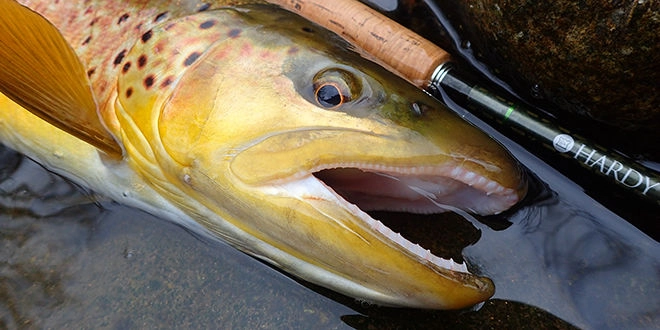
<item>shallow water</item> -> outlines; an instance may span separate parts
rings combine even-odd
[[[585,182],[577,183],[557,171],[517,144],[504,137],[454,104],[457,111],[502,142],[529,170],[533,190],[520,207],[500,216],[476,219],[468,215],[399,218],[391,224],[411,236],[419,236],[427,247],[436,244],[449,255],[462,254],[472,270],[492,278],[497,288],[494,298],[475,311],[449,312],[405,310],[367,306],[325,290],[292,279],[272,268],[218,241],[210,241],[171,223],[87,193],[12,151],[0,145],[0,328],[92,328],[109,329],[142,328],[296,328],[304,329],[469,327],[474,328],[570,328],[569,323],[580,328],[608,329],[635,328],[660,328],[660,244],[630,223],[657,222],[659,210],[648,207],[636,209],[624,206],[634,202],[623,196],[615,205],[610,202],[619,198],[608,191],[584,191]]]

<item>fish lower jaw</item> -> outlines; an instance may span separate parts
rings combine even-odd
[[[465,275],[472,276],[464,263],[458,263],[451,259],[446,259],[436,256],[429,250],[404,238],[401,234],[393,231],[382,222],[373,218],[359,206],[347,200],[323,181],[312,175],[310,175],[286,183],[282,183],[270,188],[268,193],[275,195],[285,194],[302,200],[309,199],[327,200],[332,201],[352,214],[355,219],[359,219],[372,231],[378,234],[375,235],[389,241],[400,249],[405,251],[413,258],[424,264],[450,276],[452,272],[466,273]]]
[[[437,197],[458,193],[460,198],[472,199],[473,195],[490,198],[508,190],[492,185],[490,180],[483,180],[476,173],[465,171],[454,171],[454,175],[477,185],[492,188],[490,195],[444,174],[452,172],[453,168],[401,168],[382,166],[366,166],[362,164],[341,164],[341,166],[328,166],[320,167],[306,173],[302,172],[288,178],[245,188],[254,189],[254,194],[266,199],[270,197],[293,199],[318,209],[318,213],[327,217],[318,223],[335,223],[334,227],[342,227],[349,231],[359,226],[372,237],[384,243],[394,253],[405,256],[412,262],[422,266],[459,287],[470,287],[473,292],[487,292],[492,290],[492,284],[489,280],[470,273],[466,264],[434,255],[432,251],[416,243],[409,240],[366,212],[370,208],[374,210],[408,209],[414,213],[437,213],[449,210],[463,209],[466,205],[442,205],[453,201]],[[437,308],[443,304],[452,305],[446,302],[437,304],[441,297],[431,299],[409,296],[402,294],[388,296],[387,289],[366,294],[365,290],[371,290],[351,281],[350,276],[346,278],[335,270],[325,269],[324,273],[332,273],[341,278],[345,287],[328,286],[332,289],[347,294],[346,287],[352,287],[348,295],[383,305],[430,308]],[[374,258],[386,259],[380,254],[388,254],[387,249],[375,251]],[[387,276],[409,276],[404,269],[399,275],[395,272],[384,277],[379,282],[386,281]],[[503,209],[507,208],[517,201],[517,194],[510,188],[511,195],[515,196]],[[307,274],[313,278],[319,275]],[[310,267],[317,263],[310,262]],[[485,294],[483,299],[489,298]]]

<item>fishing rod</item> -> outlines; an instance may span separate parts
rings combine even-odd
[[[355,0],[268,0],[268,2],[276,4],[334,32],[372,56],[376,62],[437,98],[442,100],[441,91],[458,96],[456,102],[490,117],[494,117],[517,132],[540,143],[545,147],[571,161],[575,165],[586,169],[591,173],[623,188],[656,205],[660,205],[660,174],[619,153],[614,152],[570,132],[522,105],[502,97],[473,82],[470,78],[452,63],[450,54],[436,45],[371,8]]]

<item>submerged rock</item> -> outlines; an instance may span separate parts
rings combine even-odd
[[[660,2],[653,0],[622,1],[618,0],[569,1],[562,0],[549,2],[519,0],[479,0],[467,1],[449,0],[440,5],[454,10],[467,38],[471,41],[473,49],[492,68],[498,68],[497,74],[518,90],[531,92],[557,106],[548,110],[558,115],[557,108],[580,116],[584,119],[595,119],[604,125],[619,128],[622,136],[632,133],[637,137],[659,137],[660,119],[660,38]]]
[[[472,52],[520,95],[559,117],[561,125],[580,127],[588,135],[609,146],[632,153],[643,154],[656,160],[660,154],[660,146],[639,145],[638,140],[655,141],[660,140],[660,36],[660,0],[627,0],[558,1],[544,2],[524,0],[451,0],[447,1],[429,0],[399,0],[399,10],[388,13],[394,18],[450,51],[457,57],[467,49],[452,49],[447,35],[438,22],[429,17],[428,3],[435,3],[447,16],[460,35],[463,45],[469,44]]]

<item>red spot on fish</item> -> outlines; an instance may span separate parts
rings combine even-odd
[[[96,18],[93,18],[89,25],[90,26],[94,26],[96,22],[97,23],[98,22],[100,18],[98,17],[94,17]]]
[[[265,59],[263,60],[274,58],[274,53],[266,51],[261,51],[259,55],[261,59]]]
[[[252,54],[253,48],[250,44],[246,43],[241,47],[241,53],[240,51],[241,56],[249,56]]]
[[[90,14],[94,11],[93,10],[91,6],[87,8],[84,13],[86,15]]]
[[[124,13],[118,20],[117,23],[118,25],[124,22],[129,19],[129,15],[128,13]]]
[[[171,23],[167,25],[164,28],[165,31],[167,31],[174,27],[177,24],[175,23]]]
[[[147,58],[146,55],[143,54],[139,56],[138,61],[138,68],[141,69],[145,66],[147,62]]]
[[[69,17],[68,24],[70,24],[74,22],[78,17],[77,15],[72,15],[70,16]]]
[[[156,54],[158,54],[162,52],[165,47],[166,43],[163,41],[159,42],[153,47],[153,52]]]
[[[126,96],[126,98],[130,98],[133,93],[133,89],[134,88],[130,87],[128,88],[127,89],[125,94]]]
[[[125,49],[118,53],[118,54],[115,58],[113,62],[113,63],[115,66],[120,64],[123,60],[126,54],[127,50]]]
[[[289,48],[287,52],[290,56],[291,55],[295,54],[299,52],[299,48],[295,46],[293,46]]]
[[[233,29],[228,32],[228,36],[233,39],[240,37],[241,29],[236,28],[234,29]]]
[[[129,61],[127,62],[126,62],[122,68],[122,73],[126,73],[130,68],[131,66],[131,62]]]
[[[153,85],[155,81],[155,79],[153,75],[148,75],[144,80],[144,85],[146,89],[150,89]]]
[[[218,61],[223,59],[228,56],[228,55],[232,49],[231,47],[227,46],[224,47],[219,49],[216,53],[214,57],[214,60]]]

